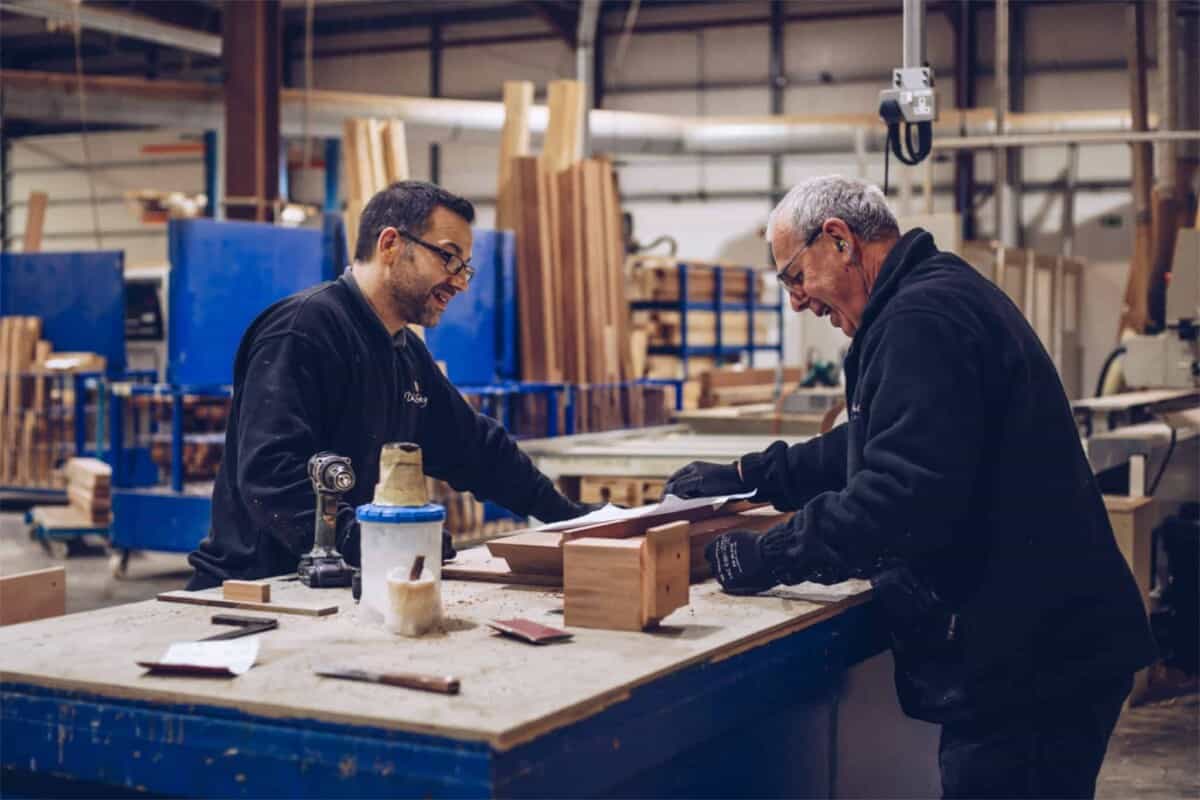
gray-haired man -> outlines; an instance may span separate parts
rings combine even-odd
[[[947,797],[1084,797],[1094,794],[1095,780],[1134,671],[1152,661],[1155,650],[1138,591],[1117,547],[1055,366],[1022,314],[1002,292],[954,254],[938,251],[929,233],[917,228],[903,235],[879,190],[860,181],[824,176],[794,187],[769,217],[768,236],[778,274],[796,311],[811,310],[853,338],[845,364],[848,422],[822,436],[792,447],[780,441],[731,465],[693,463],[672,477],[666,490],[686,497],[758,489],[759,497],[798,515],[761,537],[744,531],[723,535],[705,552],[721,585],[732,594],[756,594],[777,584],[871,576],[880,608],[890,624],[900,702],[909,715],[943,724],[939,761]]]

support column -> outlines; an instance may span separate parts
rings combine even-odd
[[[996,134],[1005,135],[1008,112],[1021,109],[1023,90],[1023,15],[1019,7],[1011,8],[1009,0],[996,0],[995,81]],[[1020,151],[1010,148],[997,148],[994,152],[994,174],[995,237],[1008,246],[1021,247],[1021,242]]]
[[[786,71],[784,59],[785,10],[783,2],[774,2],[770,4],[769,51],[770,112],[773,116],[782,114],[784,107],[784,93],[786,86]],[[772,208],[781,201],[785,193],[783,185],[783,157],[779,154],[772,154],[770,158],[771,177],[771,200]]]
[[[978,48],[977,41],[977,4],[972,0],[959,0],[953,14],[955,42],[955,104],[958,109],[974,108],[977,101]],[[962,241],[968,241],[976,238],[976,224],[974,212],[975,192],[975,150],[962,150],[955,154],[955,210],[960,216]],[[959,136],[967,135],[965,129],[960,129]]]
[[[280,118],[279,92],[282,63],[282,13],[280,0],[257,0],[253,2],[228,2],[222,8],[222,52],[225,98],[225,194],[226,218],[266,222],[274,219],[279,186]]]
[[[431,23],[429,32],[430,40],[430,97],[435,98],[440,97],[442,93],[442,61],[443,57],[442,24],[438,17],[434,17]],[[441,152],[439,143],[434,142],[429,145],[429,181],[439,185],[441,178],[440,158]]]

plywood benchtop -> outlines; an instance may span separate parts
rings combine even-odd
[[[866,600],[866,590],[829,604],[771,597],[736,598],[723,594],[712,580],[691,588],[691,604],[668,616],[656,634],[579,629],[570,643],[538,647],[496,636],[486,625],[487,619],[521,617],[563,628],[562,593],[537,588],[448,581],[442,585],[447,632],[416,640],[399,638],[360,621],[348,590],[310,590],[296,582],[272,582],[272,598],[281,602],[336,598],[341,612],[321,619],[280,614],[280,627],[262,636],[257,666],[236,679],[149,676],[134,661],[159,657],[171,642],[202,638],[220,630],[208,621],[218,609],[152,600],[0,629],[0,681],[164,704],[226,707],[265,717],[307,719],[487,742],[499,751],[511,748],[625,700],[632,689],[687,666],[723,659],[815,624]],[[317,677],[312,668],[330,663],[371,669],[452,674],[462,679],[462,694],[452,697]]]

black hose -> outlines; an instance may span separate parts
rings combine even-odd
[[[1177,443],[1177,432],[1175,428],[1171,426],[1170,441],[1168,449],[1160,466],[1153,480],[1147,490],[1147,496],[1153,496],[1164,474],[1169,463]]]
[[[1105,383],[1108,371],[1117,358],[1126,353],[1126,347],[1123,345],[1119,345],[1110,352],[1106,358],[1100,371],[1094,394],[1095,397],[1100,397]]]

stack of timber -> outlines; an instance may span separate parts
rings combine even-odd
[[[707,370],[699,374],[700,389],[699,408],[738,406],[771,402],[776,399],[778,387],[781,393],[793,388],[805,377],[805,370],[798,367],[789,367],[782,370],[780,375],[774,368],[746,369],[720,368]],[[777,377],[781,379],[781,386],[777,387]]]
[[[111,466],[97,459],[76,457],[68,460],[64,470],[67,480],[68,499],[72,510],[84,521],[93,525],[106,526],[111,523]]]
[[[725,303],[745,304],[753,297],[756,302],[764,302],[763,273],[717,264],[698,262],[684,262],[659,256],[641,256],[631,261],[631,273],[628,292],[630,300],[676,303],[681,301],[680,271],[681,263],[686,265],[688,301],[709,303],[717,300],[717,274],[720,269],[721,281],[720,300]],[[640,310],[633,313],[633,328],[645,334],[647,346],[677,347],[682,345],[681,312],[673,310]],[[688,315],[688,343],[692,346],[716,346],[716,313],[703,310],[691,310]],[[750,318],[746,311],[723,311],[722,316],[722,344],[732,346],[749,344]],[[768,342],[774,336],[775,322],[773,315],[761,313],[754,315],[754,342]]]
[[[225,434],[232,398],[185,395],[182,399],[182,427],[184,431],[182,460],[184,482],[206,481],[215,479],[223,454]],[[171,428],[173,409],[173,398],[161,396],[140,396],[132,398],[131,405],[157,422],[159,432],[150,439],[151,458],[164,474],[170,474],[172,458]]]
[[[50,343],[41,339],[42,324],[40,318],[29,316],[0,317],[0,484],[34,488],[63,489],[63,478],[54,471],[67,458],[74,454],[74,383],[69,377],[72,373],[104,371],[105,359],[94,353],[54,353]]]
[[[692,301],[710,302],[716,300],[716,278],[718,269],[722,270],[722,282],[721,300],[732,303],[747,303],[753,291],[756,299],[761,299],[764,287],[763,272],[750,272],[732,265],[680,260],[661,256],[640,256],[630,262],[631,273],[628,285],[629,300],[675,302],[680,300],[680,263],[686,264],[687,289],[688,299]]]
[[[521,376],[526,381],[564,382],[580,386],[576,399],[578,432],[645,425],[647,396],[642,386],[621,388],[640,376],[631,345],[631,326],[625,288],[623,227],[613,163],[603,158],[581,159],[583,123],[583,86],[575,81],[552,81],[548,88],[549,119],[542,155],[533,157],[528,151],[528,116],[532,85],[513,82],[505,85],[506,119],[503,132],[498,197],[498,225],[512,228],[516,233]]]
[[[657,502],[661,499],[665,482],[663,478],[636,478],[609,476],[580,476],[579,481],[579,501],[586,504],[611,503],[630,508],[637,507]]]
[[[403,123],[395,120],[361,119],[350,118],[344,121],[342,148],[346,179],[347,208],[345,218],[349,251],[352,257],[355,250],[359,222],[362,212],[372,196],[393,183],[409,179],[405,129]]]
[[[183,480],[190,482],[215,480],[223,455],[225,434],[221,432],[209,432],[207,433],[185,433],[183,439],[183,452],[182,456]],[[172,467],[171,437],[169,433],[155,435],[151,442],[151,458],[164,474],[169,474]]]

